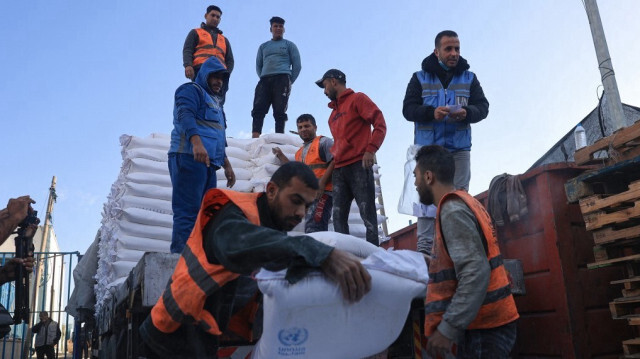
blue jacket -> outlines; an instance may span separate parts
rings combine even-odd
[[[454,75],[447,88],[444,88],[439,79],[435,74],[423,71],[418,71],[416,75],[422,87],[422,93],[423,103],[425,106],[436,107],[448,105],[456,105],[467,106],[470,95],[470,89],[474,76],[472,72],[465,70],[463,73]],[[442,121],[435,121],[428,124],[415,122],[415,144],[424,145],[440,145],[452,152],[461,151],[469,151],[471,147],[471,128],[469,122],[451,122],[446,118]]]
[[[435,144],[440,145],[452,152],[463,151],[469,151],[471,147],[471,131],[470,124],[479,122],[488,116],[489,105],[476,75],[468,70],[469,66],[466,60],[460,56],[457,66],[449,71],[444,70],[440,65],[435,54],[431,54],[422,61],[422,70],[414,73],[408,85],[403,103],[403,115],[409,121],[414,122],[415,132],[414,144],[427,145]],[[446,105],[460,105],[467,111],[466,119],[459,122],[440,121],[435,119],[435,108]]]
[[[210,73],[225,72],[225,82],[228,78],[228,72],[216,57],[210,57],[202,66],[194,82],[185,83],[176,90],[173,117],[174,128],[171,134],[171,145],[168,153],[180,153],[193,155],[193,151],[190,139],[192,135],[199,135],[210,159],[211,164],[218,167],[222,167],[225,156],[225,131],[226,125],[222,107],[220,103],[221,98],[209,88],[207,80]]]

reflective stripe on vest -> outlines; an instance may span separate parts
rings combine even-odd
[[[210,57],[214,56],[218,58],[222,64],[226,67],[225,59],[226,53],[226,42],[224,36],[221,34],[217,34],[215,44],[213,41],[211,34],[207,31],[201,28],[195,29],[199,37],[199,41],[196,47],[193,56],[193,65],[196,66],[201,65]]]
[[[295,155],[295,160],[307,164],[311,168],[315,175],[318,180],[324,175],[329,164],[321,159],[320,154],[320,139],[324,136],[317,136],[311,143],[305,157],[303,159],[302,156],[304,146],[297,151]],[[324,191],[332,191],[332,184],[330,180],[325,187]]]
[[[183,251],[165,291],[151,311],[152,322],[157,329],[165,333],[172,333],[183,324],[197,323],[204,331],[216,336],[222,334],[215,319],[211,313],[204,309],[205,300],[226,283],[237,278],[239,274],[231,272],[221,265],[208,263],[203,244],[203,231],[208,222],[213,219],[219,209],[230,201],[239,207],[251,223],[260,225],[259,216],[256,201],[260,193],[241,193],[227,190],[211,189],[205,195],[193,230]]]
[[[425,306],[425,335],[430,336],[435,332],[456,291],[458,283],[453,263],[445,247],[440,220],[440,210],[444,202],[453,198],[460,198],[470,208],[479,224],[487,244],[487,259],[491,268],[489,284],[484,300],[475,318],[466,329],[479,329],[494,328],[511,322],[518,318],[518,313],[511,292],[508,277],[504,268],[503,262],[494,228],[489,215],[483,206],[474,198],[466,192],[458,190],[447,194],[442,198],[438,206],[433,252],[434,256],[429,267],[429,281]]]
[[[202,126],[215,129],[218,130],[225,130],[224,126],[221,124],[216,122],[199,119],[196,119],[196,124]]]
[[[470,96],[470,89],[475,75],[469,71],[463,71],[462,73],[454,75],[446,90],[437,75],[433,73],[418,70],[415,74],[422,87],[422,93],[423,105],[435,108],[442,106],[460,105],[467,106]],[[414,122],[414,129],[415,133],[414,144],[421,145],[439,145],[444,147],[450,151],[470,150],[471,146],[471,128],[468,122],[433,121],[429,122]]]

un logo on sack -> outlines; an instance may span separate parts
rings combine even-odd
[[[283,345],[288,346],[300,345],[304,343],[308,338],[308,330],[304,328],[291,327],[293,328],[283,329],[279,331],[278,336],[279,340]]]

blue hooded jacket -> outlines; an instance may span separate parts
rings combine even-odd
[[[173,117],[174,128],[171,134],[171,145],[168,153],[180,153],[194,155],[190,139],[194,135],[199,135],[208,154],[211,164],[218,167],[222,167],[225,156],[225,131],[226,125],[219,96],[211,91],[207,81],[211,73],[224,72],[224,81],[228,80],[229,75],[227,70],[216,57],[210,57],[201,67],[194,82],[185,83],[176,90]]]

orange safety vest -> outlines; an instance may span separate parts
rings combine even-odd
[[[320,139],[324,136],[316,136],[310,145],[305,158],[302,157],[304,146],[297,151],[295,155],[295,160],[307,164],[311,168],[317,178],[320,179],[325,173],[329,165],[329,164],[321,159],[319,149]],[[332,184],[330,180],[325,187],[325,191],[332,191]]]
[[[425,306],[425,335],[430,336],[435,332],[457,288],[457,280],[453,263],[444,245],[442,230],[440,220],[440,210],[445,201],[454,198],[460,198],[471,209],[479,224],[487,244],[487,257],[491,270],[490,279],[485,298],[475,318],[466,329],[485,329],[498,327],[514,321],[519,317],[511,291],[509,282],[498,245],[497,237],[489,215],[481,203],[466,192],[461,190],[456,190],[445,195],[441,200],[438,206],[433,252],[434,256],[430,263],[429,272],[429,281]]]
[[[231,272],[221,265],[209,263],[204,250],[202,232],[209,221],[213,219],[219,209],[230,201],[239,207],[251,223],[260,225],[259,215],[256,201],[260,193],[241,193],[229,190],[211,189],[205,195],[194,227],[167,287],[151,311],[151,318],[155,327],[163,333],[171,333],[178,329],[182,324],[197,324],[205,331],[214,335],[222,334],[215,319],[211,313],[203,308],[207,298],[228,282],[238,278],[239,274]],[[229,329],[251,341],[251,331],[249,324],[233,323],[235,315],[229,324]],[[246,318],[253,318],[257,309],[254,301],[242,310]],[[246,313],[248,307],[251,313]]]
[[[210,33],[202,28],[195,29],[199,37],[199,41],[195,49],[193,56],[193,66],[197,66],[201,65],[209,58],[213,56],[217,57],[226,68],[225,56],[227,51],[225,37],[221,34],[217,34],[215,44],[213,41]]]

